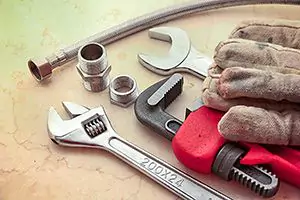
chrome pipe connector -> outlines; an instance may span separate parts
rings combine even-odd
[[[95,43],[88,43],[80,48],[78,52],[78,59],[77,70],[81,77],[82,78],[84,87],[89,91],[95,92],[99,92],[104,90],[108,87],[109,83],[109,74],[111,70],[111,67],[109,63],[107,58],[107,54],[105,48],[101,44]]]
[[[139,93],[136,81],[131,77],[127,75],[120,75],[116,77],[111,81],[109,89],[110,89],[110,99],[111,103],[122,107],[127,107],[134,103],[137,98],[139,94]]]

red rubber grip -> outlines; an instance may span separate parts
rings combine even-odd
[[[172,145],[173,151],[177,159],[187,167],[199,173],[210,173],[211,171],[212,165],[216,155],[219,150],[226,141],[219,133],[217,129],[217,125],[224,113],[202,106],[200,109],[190,114],[178,131],[172,141]],[[258,144],[240,143],[249,150],[240,162],[243,164],[248,165],[267,164],[276,175],[282,180],[300,188],[300,151],[292,148],[280,146],[264,147]]]
[[[191,113],[180,128],[176,134],[172,141],[172,147],[176,157],[182,163],[189,168],[201,173],[210,173],[211,169],[215,156],[225,141],[221,136],[218,131],[216,125],[221,118],[223,113],[208,108],[204,106],[196,111]]]

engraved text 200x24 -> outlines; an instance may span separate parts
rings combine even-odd
[[[179,187],[181,187],[184,182],[184,180],[177,175],[173,173],[169,170],[167,169],[163,166],[159,164],[154,161],[150,160],[149,158],[145,157],[143,161],[140,164],[140,165],[148,170],[152,171],[152,172],[161,177],[170,183]]]

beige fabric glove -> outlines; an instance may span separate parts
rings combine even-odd
[[[218,124],[218,128],[220,132],[226,139],[236,141],[242,141],[266,144],[291,145],[300,145],[300,22],[290,21],[252,21],[242,22],[231,34],[229,39],[220,43],[215,49],[214,62],[210,68],[208,77],[204,80],[202,100],[206,106],[223,111],[227,111]]]

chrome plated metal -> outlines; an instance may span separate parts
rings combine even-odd
[[[179,28],[173,27],[157,27],[149,30],[149,37],[155,39],[163,41],[171,42],[172,45],[167,56],[163,57],[153,56],[142,53],[138,54],[138,61],[145,67],[152,71],[161,75],[170,75],[177,72],[187,72],[192,74],[202,79],[204,79],[207,75],[209,66],[212,64],[212,59],[199,52],[193,47],[189,38],[186,32]]]
[[[63,102],[64,107],[72,118],[72,119],[64,121],[52,106],[50,109],[48,119],[48,133],[52,141],[59,145],[73,147],[83,147],[103,149],[112,153],[124,161],[149,177],[167,189],[183,199],[192,200],[227,200],[231,199],[220,192],[193,178],[162,160],[120,137],[113,129],[103,107],[94,108],[92,109],[69,102]]]
[[[111,103],[122,107],[127,107],[134,103],[139,94],[137,84],[135,79],[128,75],[120,75],[116,77],[111,81],[109,89],[110,89],[110,99]]]
[[[78,59],[77,70],[82,79],[83,83],[83,85],[88,91],[95,92],[99,92],[104,90],[108,87],[110,79],[109,78],[109,74],[111,70],[111,67],[108,61],[107,56],[106,50],[103,45],[96,43],[88,43],[80,48],[78,52]]]

